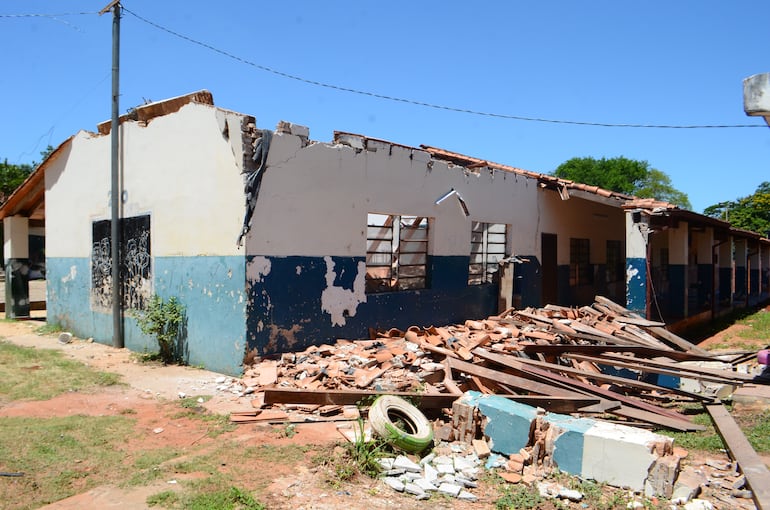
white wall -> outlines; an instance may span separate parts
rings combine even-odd
[[[247,241],[247,253],[277,256],[364,256],[366,252],[366,222],[368,213],[406,214],[430,217],[435,220],[431,224],[431,253],[435,255],[469,255],[471,221],[478,221],[513,224],[512,235],[514,253],[534,254],[537,224],[531,219],[537,207],[537,182],[505,171],[483,169],[477,173],[440,161],[433,161],[427,152],[386,143],[369,141],[369,148],[358,152],[351,146],[315,143],[303,148],[299,136],[278,134],[273,137],[266,171],[254,214],[253,227]],[[434,202],[453,187],[465,201],[471,216],[466,218],[455,196],[436,206]]]
[[[226,115],[240,117],[236,114],[222,112],[211,106],[190,103],[174,114],[155,118],[146,125],[136,122],[124,122],[121,126],[124,157],[122,161],[123,218],[151,213],[152,256],[235,255],[239,253],[236,244],[244,210],[243,181],[239,168],[240,154],[235,155],[229,141],[223,136],[219,117]],[[110,219],[110,135],[102,136],[81,131],[72,139],[70,152],[55,160],[46,172],[46,219],[47,253],[48,257],[90,257],[93,220]],[[240,145],[241,134],[230,130]]]

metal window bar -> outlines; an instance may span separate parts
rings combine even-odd
[[[470,253],[468,285],[477,285],[493,282],[495,274],[499,268],[498,262],[505,257],[507,242],[507,225],[478,222],[472,222],[471,247]]]
[[[427,275],[428,219],[423,217],[375,214],[368,214],[367,231],[366,292],[371,293],[387,292],[401,290],[425,288]]]

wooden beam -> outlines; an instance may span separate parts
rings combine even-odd
[[[733,460],[737,462],[741,471],[746,478],[747,484],[751,490],[754,502],[758,510],[770,510],[770,472],[765,464],[753,448],[733,418],[721,403],[704,405],[714,423],[716,429],[722,438]]]
[[[674,334],[662,327],[651,327],[646,329],[651,333],[675,345],[681,349],[706,356],[712,355],[711,353],[684,339]],[[627,317],[642,318],[641,316],[602,296],[595,296],[595,300],[616,313]]]
[[[559,344],[546,345],[531,344],[521,346],[523,352],[528,354],[535,353],[540,353],[548,355],[559,355],[566,352],[594,355],[606,352],[633,352],[637,359],[641,356],[650,357],[665,357],[679,361],[713,361],[713,357],[686,352],[669,350],[663,350],[640,346],[630,345],[581,345]],[[756,354],[752,352],[752,357]]]
[[[543,395],[554,396],[577,397],[585,398],[583,394],[554,385],[540,382],[527,378],[514,375],[458,360],[454,358],[447,358],[447,362],[452,369],[472,375],[487,379],[516,389]],[[476,348],[473,352],[478,352],[482,348]]]
[[[577,354],[566,353],[562,355],[567,358],[591,362],[615,367],[624,368],[646,372],[673,376],[678,377],[692,378],[710,382],[725,384],[737,384],[737,378],[730,378],[726,376],[714,375],[708,373],[696,371],[685,366],[679,367],[664,367],[656,366],[652,363],[637,363],[636,360],[615,356],[588,356]]]
[[[643,421],[682,431],[703,430],[704,427],[693,423],[684,415],[617,393],[592,385],[588,384],[547,371],[518,362],[514,356],[493,353],[477,347],[473,352],[483,358],[532,376],[546,379],[555,383],[561,383],[585,392],[621,402],[622,408],[611,413]],[[628,407],[636,408],[629,411]]]
[[[382,392],[362,390],[327,390],[311,391],[298,389],[276,388],[268,388],[264,390],[264,404],[308,404],[331,405],[354,405],[369,400],[373,401],[377,397],[381,395],[393,395],[408,399],[413,402],[418,402],[417,407],[428,409],[450,408],[458,396],[449,394],[423,394],[412,392]]]

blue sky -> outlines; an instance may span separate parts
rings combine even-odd
[[[256,116],[258,127],[273,128],[280,119],[308,126],[312,140],[330,141],[334,130],[354,132],[411,146],[426,144],[546,174],[571,157],[625,157],[642,160],[670,175],[675,187],[687,193],[696,212],[714,203],[751,194],[762,181],[770,180],[770,130],[762,120],[743,113],[742,79],[770,70],[770,52],[766,30],[750,20],[770,19],[770,1],[693,0],[632,2],[610,1],[445,1],[331,2],[305,1],[282,2],[171,0],[126,0],[121,26],[121,113],[148,100],[156,101],[202,89],[210,89],[218,106]],[[48,144],[55,146],[81,129],[92,130],[110,116],[112,15],[97,16],[108,0],[3,0],[0,4],[0,44],[2,48],[0,157],[14,163],[31,163]],[[588,126],[518,120],[455,112],[346,92],[284,77],[256,66],[335,86],[448,107],[511,116],[610,124],[697,125],[756,125],[765,127],[722,129],[649,129]],[[136,16],[250,62],[244,63],[159,30]],[[31,18],[10,15],[88,13]]]

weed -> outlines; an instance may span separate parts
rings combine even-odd
[[[159,506],[167,508],[171,508],[179,503],[180,497],[173,491],[168,491],[168,490],[149,496],[146,500],[147,505],[151,507],[155,506]]]
[[[719,435],[717,434],[709,415],[705,411],[699,414],[694,415],[692,421],[696,424],[705,426],[706,430],[695,432],[674,432],[666,430],[660,430],[661,434],[674,438],[675,444],[689,450],[703,451],[714,453],[724,450],[724,445]]]
[[[190,498],[185,504],[184,508],[191,510],[228,510],[232,509],[247,510],[264,510],[264,505],[255,500],[251,495],[236,487],[230,487],[229,489],[225,489],[214,492],[199,494]]]
[[[60,333],[64,331],[63,327],[58,324],[46,323],[46,324],[35,329],[35,333],[39,335],[51,335]]]
[[[183,346],[184,332],[186,321],[185,306],[174,296],[165,301],[155,293],[150,299],[145,310],[141,311],[136,314],[137,323],[143,334],[155,337],[158,343],[161,360],[166,364],[183,362],[185,355]]]
[[[188,409],[196,409],[200,408],[202,403],[209,401],[213,397],[210,395],[206,395],[202,396],[195,396],[185,397],[179,400],[181,407]]]
[[[514,487],[505,484],[501,489],[501,497],[496,500],[495,505],[495,509],[503,510],[535,509],[539,507],[543,501],[535,485],[530,486],[522,485],[518,485]]]

